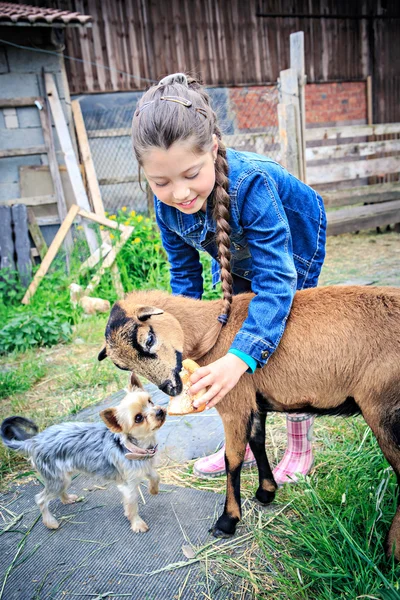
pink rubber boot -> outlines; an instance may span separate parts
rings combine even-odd
[[[276,483],[280,486],[286,483],[297,483],[296,473],[304,475],[308,474],[313,464],[312,443],[312,436],[314,417],[307,414],[286,414],[288,445],[283,458],[273,471],[273,473]]]
[[[225,445],[223,445],[221,449],[212,455],[200,458],[194,463],[193,474],[200,478],[214,478],[225,474]],[[245,456],[242,468],[247,468],[256,464],[254,456],[248,444],[246,447]]]

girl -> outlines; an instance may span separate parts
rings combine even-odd
[[[203,291],[202,267],[199,258],[199,251],[207,251],[213,258],[213,284],[221,280],[225,311],[219,318],[223,327],[229,317],[232,295],[251,290],[255,295],[249,306],[248,316],[227,354],[213,363],[197,370],[191,377],[193,395],[206,386],[210,387],[201,400],[207,402],[207,408],[213,407],[230,391],[245,372],[254,373],[255,369],[264,366],[279,344],[296,290],[316,286],[324,258],[326,221],[322,199],[316,192],[291,175],[277,163],[260,155],[226,149],[208,95],[198,82],[181,73],[166,77],[144,94],[135,111],[132,129],[134,152],[154,194],[156,219],[161,232],[162,242],[169,257],[172,293],[201,298]],[[312,465],[311,430],[313,416],[287,415],[288,446],[283,459],[273,471],[277,485],[296,480],[295,473],[307,474]],[[194,472],[201,477],[211,477],[225,473],[224,447],[214,455],[200,459],[195,463]],[[254,464],[254,459],[249,446],[246,450],[245,465]]]

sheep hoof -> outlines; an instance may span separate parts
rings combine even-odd
[[[214,537],[219,538],[227,539],[233,537],[234,533],[228,533],[222,530],[215,526],[211,528],[210,527],[209,531]]]
[[[268,505],[274,500],[275,496],[275,492],[273,492],[262,490],[258,490],[256,493],[255,497],[253,497],[253,501],[256,503],[261,506],[266,506]]]

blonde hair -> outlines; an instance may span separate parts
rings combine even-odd
[[[215,163],[215,184],[212,194],[213,217],[216,223],[216,240],[218,251],[218,259],[221,270],[221,280],[224,302],[224,313],[218,318],[222,324],[226,323],[230,313],[233,293],[232,286],[230,239],[231,228],[229,224],[230,208],[228,169],[226,150],[217,121],[217,117],[210,104],[210,99],[203,86],[197,80],[180,73],[166,76],[158,85],[152,86],[141,98],[134,114],[132,126],[132,140],[134,152],[139,165],[143,164],[144,154],[151,148],[162,148],[167,150],[176,141],[193,140],[195,152],[202,153],[211,149],[214,133],[218,141],[218,151]]]

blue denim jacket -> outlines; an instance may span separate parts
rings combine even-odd
[[[278,345],[284,330],[296,289],[316,287],[325,254],[326,218],[322,199],[315,191],[287,172],[281,165],[270,159],[260,155],[228,149],[227,153],[230,203],[231,249],[232,254],[231,265],[233,273],[251,281],[252,291],[256,294],[250,304],[247,318],[235,338],[231,348],[252,356],[260,366],[265,364]],[[212,208],[209,200],[206,213],[200,211],[189,216],[161,202],[155,196],[155,214],[161,232],[162,242],[169,258],[172,292],[200,299],[203,292],[202,267],[199,258],[199,251],[206,251],[213,257],[212,272],[214,286],[219,281],[220,275],[215,238],[216,224],[212,217]]]

